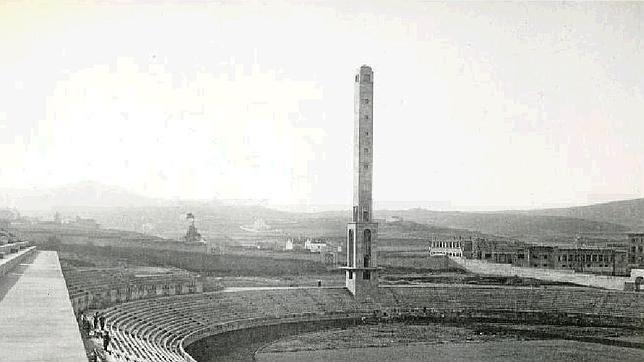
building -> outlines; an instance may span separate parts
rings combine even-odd
[[[629,242],[628,247],[628,264],[637,267],[644,267],[644,232],[639,232],[637,233],[628,233],[628,240]]]
[[[466,240],[462,240],[464,257],[468,258],[484,260],[495,263],[508,263],[523,266],[527,266],[528,251],[527,250],[527,244],[517,241],[492,240],[485,238],[475,237],[477,238],[470,238]]]
[[[465,240],[460,237],[458,239],[454,238],[451,240],[432,240],[430,243],[429,252],[431,256],[441,256],[464,257],[471,257],[471,246],[472,244],[471,239]],[[469,244],[469,253],[465,251],[468,249]]]
[[[305,249],[310,251],[311,252],[322,253],[320,252],[326,251],[327,247],[327,244],[323,242],[316,241],[309,238],[308,237],[305,243]]]
[[[188,229],[186,234],[183,239],[187,242],[205,242],[205,241],[201,235],[197,230],[197,229],[195,225],[195,218],[193,214],[191,213],[187,213],[186,218],[189,222]]]
[[[375,247],[377,242],[378,224],[372,220],[373,214],[372,204],[373,134],[373,70],[368,66],[362,65],[354,76],[354,140],[353,163],[353,197],[352,220],[347,226],[347,263],[345,268],[345,281],[347,289],[355,296],[374,293],[378,285],[378,272]]]
[[[628,273],[627,268],[627,253],[625,250],[591,247],[584,247],[564,248],[554,247],[553,251],[552,260],[553,268],[573,270],[579,272],[585,272],[615,275],[625,275]]]
[[[526,267],[571,270],[571,271],[612,275],[628,275],[627,251],[614,248],[583,246],[567,247],[543,245],[531,245],[516,241],[512,242],[504,242],[477,238],[472,241],[472,249],[471,258],[483,260],[493,263],[510,264],[515,266]],[[468,241],[462,242],[465,246]]]

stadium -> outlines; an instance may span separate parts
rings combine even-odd
[[[378,257],[378,234],[380,225],[372,218],[373,72],[369,66],[361,66],[355,75],[354,208],[346,229],[344,245],[345,261],[334,272],[333,282],[291,286],[218,286],[204,281],[203,276],[181,268],[141,267],[127,258],[122,267],[87,267],[80,261],[61,263],[56,251],[36,250],[35,246],[13,234],[2,248],[1,270],[3,299],[0,303],[0,360],[52,360],[68,361],[101,360],[113,362],[178,361],[203,362],[215,361],[376,360],[531,360],[567,356],[577,359],[602,359],[643,360],[644,300],[637,291],[615,290],[561,283],[548,283],[523,285],[499,284],[478,285],[451,283],[389,283]],[[162,242],[132,241],[139,251],[126,253],[128,257],[163,257],[195,266],[211,255],[186,252],[190,244],[164,248]],[[455,268],[459,267],[460,256],[441,255],[433,257]],[[66,234],[59,230],[60,237],[95,238],[94,234]],[[50,325],[47,333],[38,333],[29,326]],[[191,235],[198,235],[192,214]],[[292,265],[282,271],[302,270]],[[109,335],[109,343],[104,344],[105,335]]]

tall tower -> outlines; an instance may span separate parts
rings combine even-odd
[[[373,222],[372,203],[373,145],[373,71],[369,66],[363,65],[357,71],[354,81],[354,142],[353,165],[353,197],[352,220],[347,227],[347,265],[345,269],[346,286],[354,296],[372,292],[378,287],[378,272],[376,254],[376,247],[378,224]]]

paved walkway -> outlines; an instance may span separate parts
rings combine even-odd
[[[0,290],[5,289],[5,293],[0,302],[0,361],[62,361],[66,362],[87,361],[79,330],[77,326],[58,258],[57,253],[50,251],[39,251],[31,264],[22,264],[0,280]]]

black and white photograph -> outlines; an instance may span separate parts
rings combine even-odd
[[[167,0],[0,0],[0,362],[415,362],[644,361],[644,1],[628,1]]]

